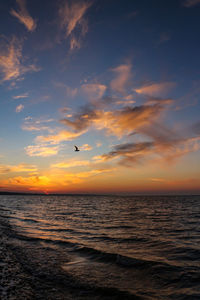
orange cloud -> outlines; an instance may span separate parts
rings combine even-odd
[[[26,154],[29,156],[37,156],[46,157],[56,155],[58,154],[60,148],[58,147],[60,146],[53,146],[45,145],[41,144],[43,145],[30,145],[26,147],[25,148]]]
[[[118,137],[122,137],[124,135],[131,134],[136,129],[142,126],[149,124],[159,116],[161,111],[163,110],[163,106],[159,104],[154,105],[150,106],[147,105],[135,107],[126,107],[122,109],[114,111],[110,111],[96,110],[89,107],[84,108],[82,112],[74,116],[74,120],[64,119],[60,121],[67,126],[70,127],[77,132],[86,131],[92,126],[99,130],[106,130],[107,134],[114,135]]]
[[[10,13],[20,21],[26,27],[28,31],[34,31],[36,27],[36,22],[29,14],[26,7],[26,1],[24,0],[16,0],[17,3],[19,7],[18,11],[16,11],[12,9]]]
[[[142,87],[134,90],[139,94],[143,94],[152,97],[158,97],[166,95],[175,85],[175,83],[171,82],[164,82],[162,83],[156,83],[148,85]]]
[[[1,181],[1,185],[7,188],[12,189],[22,189],[40,191],[59,191],[66,190],[66,188],[71,188],[74,184],[77,188],[77,184],[85,182],[88,178],[100,175],[112,171],[109,169],[96,169],[82,172],[74,173],[69,173],[65,171],[56,169],[52,167],[47,173],[43,172],[44,173],[40,175],[28,176],[27,177],[23,176],[12,177]]]
[[[88,145],[89,144],[85,144],[79,147],[80,149],[80,150],[84,151],[88,151],[92,150],[92,146]]]
[[[69,168],[74,167],[87,166],[91,163],[89,161],[85,161],[69,160],[71,161],[56,163],[57,164],[52,164],[51,167],[54,168]]]
[[[84,133],[86,132],[84,130],[79,132],[72,132],[64,130],[61,131],[54,135],[43,136],[39,136],[36,138],[36,142],[41,143],[47,143],[47,142],[51,144],[57,144],[64,141],[70,141],[78,137]]]
[[[37,171],[37,167],[35,165],[23,164],[24,163],[17,165],[0,165],[0,171],[1,175],[2,173],[19,172],[33,172]]]
[[[48,186],[50,182],[49,178],[46,176],[31,176],[27,177],[17,176],[19,177],[10,178],[7,180],[3,180],[3,184],[5,185],[12,186],[18,186],[16,187],[22,186],[26,188],[28,187],[28,189],[32,187],[37,187],[39,191],[42,186]]]
[[[14,37],[13,37],[9,43],[5,44],[4,45],[4,49],[0,51],[0,69],[3,75],[1,80],[2,82],[6,81],[13,80],[20,78],[20,76],[26,73],[27,72],[35,72],[40,70],[35,65],[23,66],[21,60],[22,62],[23,57],[22,56],[22,45],[18,39]]]

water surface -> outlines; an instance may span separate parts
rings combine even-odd
[[[52,299],[121,299],[133,299],[137,297],[141,299],[200,299],[200,196],[194,196],[64,196],[17,196],[0,196],[0,219],[4,225],[4,233],[7,237],[7,244],[14,253],[18,261],[29,276],[36,278],[36,283],[31,283],[37,299]],[[44,295],[44,286],[46,291],[49,295]],[[48,286],[54,289],[51,293]],[[43,288],[39,289],[39,285]]]

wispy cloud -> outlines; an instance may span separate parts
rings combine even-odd
[[[98,160],[104,161],[118,158],[120,159],[120,164],[126,166],[130,167],[137,162],[143,158],[144,158],[148,153],[149,155],[154,147],[154,143],[152,142],[141,142],[139,143],[128,143],[117,145],[113,148],[115,149],[111,151],[110,152],[99,157],[97,157],[97,161]]]
[[[198,4],[200,4],[200,0],[187,0],[183,1],[183,6],[188,7],[192,7]]]
[[[90,84],[83,84],[82,87],[81,87],[84,92],[89,98],[90,99],[98,99],[102,98],[102,97],[104,94],[107,88],[105,85],[101,84],[96,84],[92,83]]]
[[[78,132],[74,132],[63,130],[61,130],[57,132],[58,133],[47,135],[41,135],[36,137],[35,140],[35,145],[30,145],[26,147],[25,148],[26,154],[30,156],[39,156],[46,157],[50,156],[57,155],[60,150],[62,146],[62,142],[70,141],[75,139],[84,133],[85,131]],[[48,130],[50,129],[43,127],[40,123],[37,125],[30,125],[30,127],[26,127],[26,124],[23,129],[31,131],[34,130],[38,130],[43,129]],[[85,146],[84,144],[85,150],[89,150],[90,146],[85,144]]]
[[[25,67],[22,63],[23,58],[22,53],[22,43],[15,37],[13,37],[8,43],[4,42],[4,46],[0,51],[0,70],[2,74],[0,82],[2,82],[19,79],[24,74],[28,72],[35,72],[41,70],[33,64],[26,66]]]
[[[23,93],[25,94],[18,95],[11,97],[14,99],[20,99],[27,98],[29,96],[28,93]]]
[[[125,90],[131,78],[131,64],[124,64],[117,67],[112,69],[112,70],[116,76],[111,82],[110,85],[113,90],[122,94],[126,93],[125,92]]]
[[[171,89],[175,87],[175,83],[173,82],[163,82],[161,83],[155,83],[143,86],[139,88],[135,89],[135,91],[139,94],[148,95],[146,96],[155,97],[162,97],[168,94],[168,93]]]
[[[85,132],[85,130],[78,132],[74,132],[63,130],[62,130],[57,133],[57,134],[45,136],[39,136],[36,138],[36,142],[41,143],[49,143],[53,145],[54,144],[59,144],[61,142],[65,141],[69,141],[73,140],[81,135]]]
[[[85,16],[92,3],[91,1],[86,1],[82,0],[84,1],[65,1],[60,7],[59,11],[60,25],[64,32],[66,38],[69,38],[70,44],[70,48],[71,50],[78,49],[81,47],[81,41],[82,37],[84,37],[88,30],[88,24],[86,19]]]
[[[145,103],[146,104],[150,105],[159,104],[159,103],[163,105],[169,105],[174,103],[174,100],[170,98],[161,98],[163,99],[159,98],[151,97],[147,99]]]
[[[8,173],[23,172],[33,172],[37,171],[37,167],[35,165],[23,164],[24,163],[17,165],[0,165],[0,174]]]
[[[65,168],[78,167],[85,166],[89,166],[90,162],[85,160],[79,161],[81,160],[68,160],[70,161],[61,162],[54,164],[51,165],[52,168],[62,168],[60,169]]]
[[[119,105],[128,106],[128,105],[136,103],[136,102],[137,101],[133,100],[133,96],[132,95],[128,95],[128,96],[123,97],[123,99],[119,100],[116,101],[116,104]]]
[[[167,180],[163,178],[151,178],[148,180],[158,183],[156,182],[160,183],[164,183],[168,181]]]
[[[176,163],[179,159],[186,155],[200,150],[200,137],[194,137],[196,138],[191,137],[193,138],[187,138],[179,141],[175,144],[167,147],[165,152],[164,150],[163,152],[163,145],[161,145],[161,148],[158,144],[158,150],[160,149],[161,153],[161,159],[158,159],[158,162],[161,163],[167,164],[167,165]]]
[[[24,105],[20,104],[16,107],[16,112],[18,113],[22,111],[24,109]]]
[[[80,150],[84,151],[88,151],[92,150],[92,146],[89,145],[89,144],[85,144],[79,147],[80,149]]]
[[[34,31],[36,27],[36,22],[30,15],[26,7],[26,1],[24,0],[16,0],[16,2],[18,5],[18,11],[12,9],[10,13],[15,17],[26,27],[28,31]]]
[[[22,129],[28,131],[47,131],[52,132],[56,129],[53,129],[49,126],[45,125],[54,121],[54,119],[35,119],[31,117],[26,117],[22,126]]]
[[[58,154],[59,150],[60,149],[58,145],[54,146],[41,144],[42,145],[38,144],[39,145],[30,145],[26,147],[25,148],[26,154],[29,156],[36,156],[47,157],[51,156],[56,155]]]
[[[126,167],[131,167],[138,163],[142,163],[145,161],[152,162],[169,166],[169,164],[175,163],[182,157],[190,153],[195,152],[200,150],[200,137],[192,138],[178,139],[171,137],[172,138],[166,137],[158,138],[149,142],[140,142],[126,143],[114,146],[114,149],[106,154],[101,155],[93,158],[95,160],[101,162],[110,160],[117,159],[117,163]]]

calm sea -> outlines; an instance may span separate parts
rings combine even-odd
[[[29,299],[200,299],[200,196],[80,196],[21,196],[0,196],[0,215],[2,242],[6,244],[6,249],[12,252],[24,275],[24,281],[28,280],[32,293]]]

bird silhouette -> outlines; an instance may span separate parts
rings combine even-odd
[[[80,151],[76,145],[74,145],[75,149],[74,151]]]

